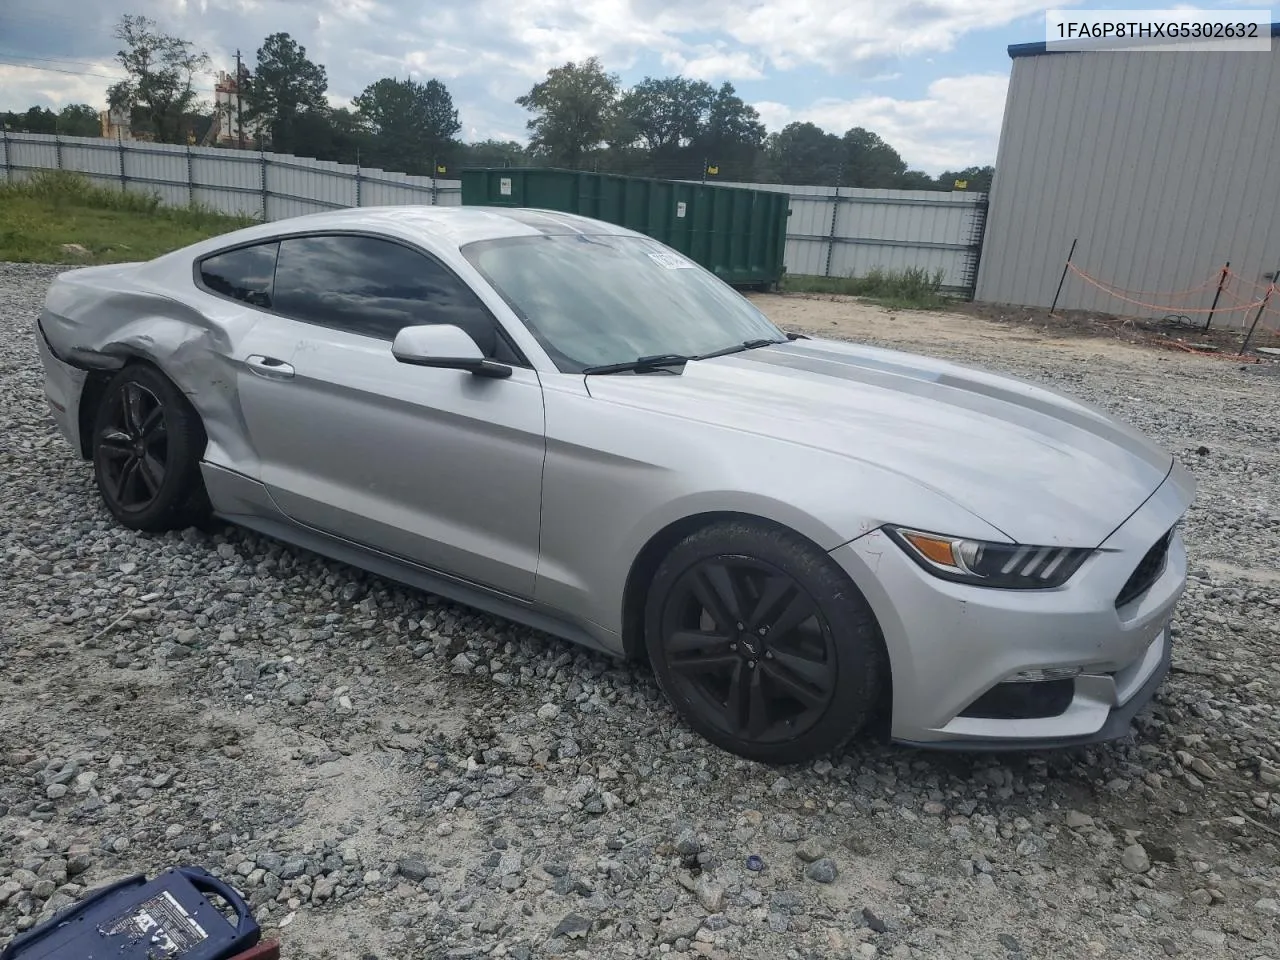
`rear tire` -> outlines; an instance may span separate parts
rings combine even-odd
[[[830,754],[860,732],[877,703],[887,675],[882,639],[874,615],[862,594],[830,557],[798,534],[763,522],[742,520],[717,523],[689,535],[670,552],[654,574],[645,608],[645,642],[661,688],[686,723],[710,742],[741,757],[770,764],[799,764]]]
[[[96,485],[109,512],[126,528],[149,532],[165,532],[207,522],[210,509],[199,466],[207,441],[199,416],[181,391],[156,368],[137,362],[120,370],[105,388],[94,416],[91,448]]]

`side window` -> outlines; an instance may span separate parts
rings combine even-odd
[[[259,307],[271,308],[273,278],[279,244],[272,242],[230,251],[207,258],[200,263],[200,274],[203,284],[212,292]]]
[[[505,359],[509,351],[484,305],[462,281],[438,263],[400,244],[375,238],[356,236],[320,236],[283,239],[275,275],[274,308],[288,317],[362,335],[391,341],[404,326],[439,323],[458,325],[474,338],[486,357]]]

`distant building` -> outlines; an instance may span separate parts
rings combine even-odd
[[[241,132],[243,133],[245,147],[256,149],[261,128],[257,121],[244,120],[241,131],[240,112],[245,106],[240,95],[237,79],[225,71],[220,71],[215,86],[215,96],[216,142],[223,146],[239,146]]]
[[[98,113],[101,127],[101,134],[104,138],[127,140],[133,140],[129,110],[112,108]]]
[[[1181,315],[1206,322],[1225,263],[1235,276],[1213,325],[1244,327],[1253,309],[1249,305],[1280,277],[1280,191],[1275,188],[1280,125],[1277,95],[1280,85],[1280,22],[1270,26],[1270,50],[1248,51],[1215,49],[1115,50],[1100,42],[1094,50],[1062,51],[1043,41],[1009,46],[1012,66],[975,297],[983,301],[1061,309],[1143,316]]]

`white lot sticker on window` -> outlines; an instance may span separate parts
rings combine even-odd
[[[511,178],[500,178],[500,195],[508,196],[512,194],[512,182]]]
[[[655,262],[666,269],[672,270],[677,269],[688,269],[694,267],[693,263],[683,258],[670,254],[659,252],[651,252],[646,255]]]
[[[677,203],[677,218],[684,218],[686,215],[686,202],[681,201]]]

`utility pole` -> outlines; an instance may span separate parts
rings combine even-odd
[[[236,118],[239,149],[243,150],[245,147],[242,115],[241,86],[243,79],[241,52],[237,48],[236,55],[236,74],[235,78],[236,102]]]

